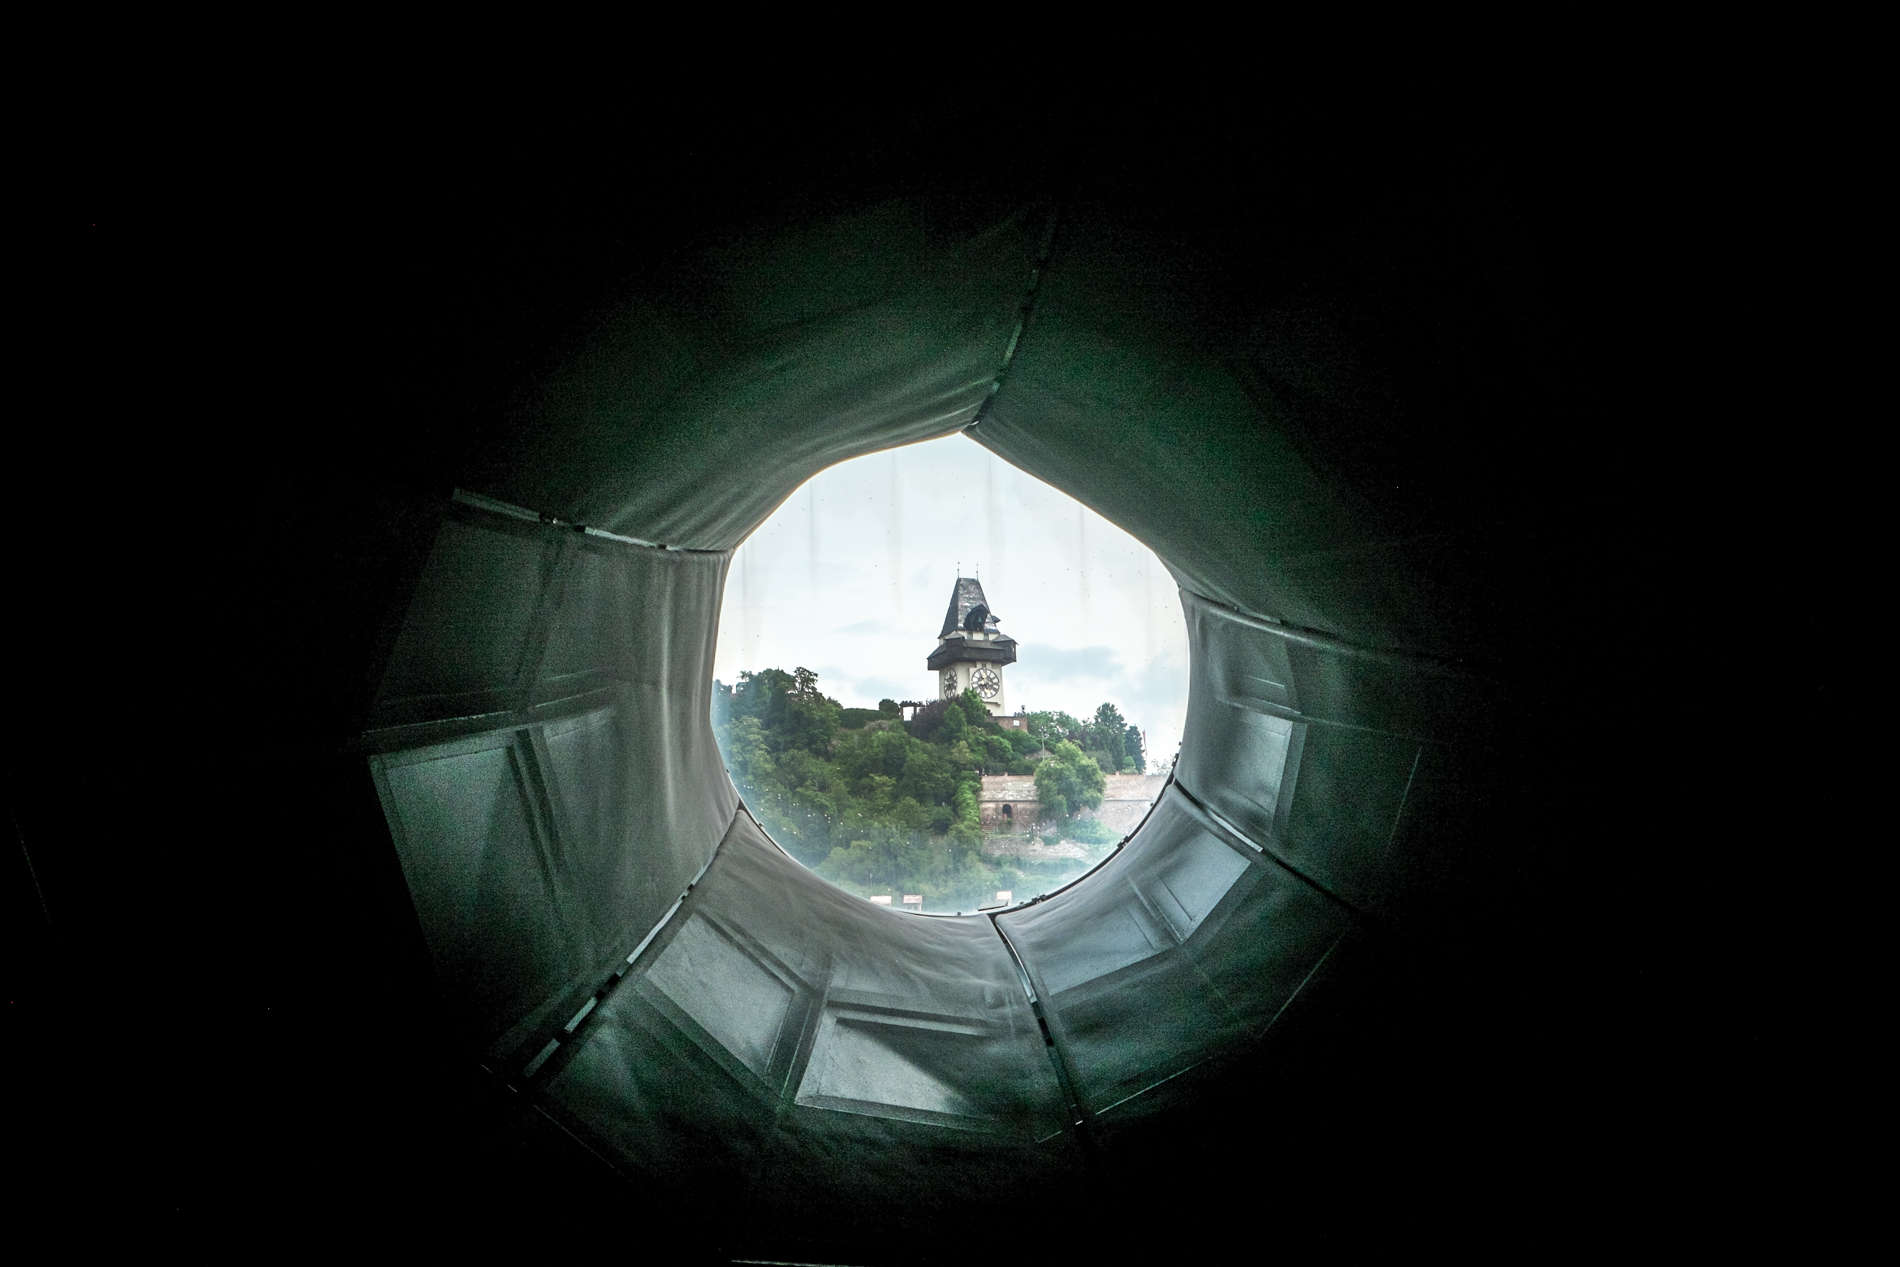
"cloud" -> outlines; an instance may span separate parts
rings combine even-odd
[[[855,705],[832,691],[833,696],[848,706],[873,707],[877,701],[884,698],[903,700],[924,694],[914,681],[908,684],[887,678],[869,677],[852,680],[851,687],[854,701],[863,701]]]
[[[1022,658],[1006,672],[1008,707],[1059,708],[1085,716],[1106,699],[1147,729],[1158,750],[1178,735],[1185,704],[1187,633],[1174,586],[1161,563],[1118,528],[960,435],[833,466],[784,504],[737,552],[722,608],[716,672],[730,682],[741,668],[812,666],[820,675],[820,689],[849,706],[872,706],[880,698],[935,699],[937,679],[925,666],[956,574],[980,574]],[[1113,634],[1116,643],[1092,646],[1083,640]]]
[[[1151,749],[1149,756],[1159,762],[1166,762],[1180,742],[1187,706],[1187,672],[1184,665],[1168,662],[1157,662],[1146,666],[1127,682],[1121,707],[1127,718],[1147,731]]]
[[[1113,648],[1100,645],[1081,648],[1038,647],[1034,649],[1034,676],[1052,682],[1083,678],[1116,678],[1123,670]]]
[[[915,678],[908,683],[877,674],[866,674],[834,664],[810,666],[817,675],[819,690],[845,707],[873,707],[882,698],[902,699],[919,697],[922,693]]]

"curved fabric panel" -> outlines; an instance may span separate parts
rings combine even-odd
[[[938,919],[893,913],[837,891],[785,855],[741,813],[703,879],[541,1079],[543,1094],[565,1123],[644,1182],[690,1190],[699,1176],[722,1176],[722,1203],[744,1198],[803,1211],[830,1210],[841,1218],[914,1217],[944,1173],[966,1176],[972,1187],[952,1204],[960,1208],[985,1193],[1006,1204],[1020,1184],[1057,1182],[1074,1161],[1065,1131],[1060,1088],[1014,962],[986,918]],[[749,1195],[730,1189],[735,1178],[754,1189]],[[865,1148],[875,1147],[876,1166],[864,1166]]]
[[[1176,778],[1182,787],[1251,839],[1356,908],[1389,915],[1451,901],[1490,858],[1471,852],[1493,795],[1490,750],[1502,703],[1499,689],[1484,680],[1427,661],[1366,653],[1228,612],[1193,594],[1183,593],[1193,655],[1188,722]]]
[[[996,918],[1027,967],[1084,1109],[1094,1114],[1141,1111],[1140,1098],[1202,1062],[1242,1050],[1265,1032],[1351,923],[1343,908],[1216,825],[1176,791],[1169,790],[1134,838],[1097,873],[1043,902]]]
[[[450,1004],[484,1045],[583,993],[647,931],[708,858],[738,805],[709,728],[710,664],[726,556],[649,549],[460,505],[441,527],[374,709],[372,765],[417,914]]]
[[[537,524],[459,508],[442,521],[384,674],[372,716],[371,727],[500,710],[519,704],[523,668],[555,597],[552,588],[568,541]]]
[[[595,957],[585,929],[566,905],[554,851],[535,789],[536,773],[525,731],[500,731],[373,760],[376,780],[419,923],[450,1009],[481,1037],[492,1038],[553,995]]]
[[[937,919],[893,913],[836,890],[782,853],[745,814],[738,816],[713,865],[620,987],[601,1006],[600,1026],[663,1025],[728,1071],[734,1091],[757,1098],[769,1116],[782,1110],[803,1121],[811,1110],[865,1115],[949,1130],[1034,1140],[1059,1134],[1062,1124],[1057,1083],[1026,995],[1006,948],[986,919]],[[593,1059],[584,1048],[551,1084],[558,1096],[573,1098]]]
[[[805,479],[840,460],[886,447],[954,432],[977,414],[1005,360],[1031,278],[1047,212],[1013,208],[982,229],[947,238],[930,230],[916,200],[897,201],[697,256],[615,316],[542,387],[519,431],[524,443],[492,466],[482,492],[649,541],[711,549],[734,547]]]
[[[1372,646],[1456,656],[1496,646],[1497,632],[1482,620],[1491,573],[1478,561],[1503,548],[1492,521],[1481,538],[1445,528],[1516,497],[1511,485],[1475,482],[1492,464],[1492,449],[1460,432],[1437,439],[1410,435],[1389,383],[1371,391],[1393,349],[1351,320],[1358,271],[1327,277],[1326,299],[1277,293],[1273,281],[1301,275],[1327,256],[1318,243],[1277,228],[1283,239],[1237,239],[1224,259],[1095,204],[1066,209],[1030,320],[1004,383],[972,437],[1009,461],[1069,493],[1151,545],[1184,587],[1227,605]],[[1398,492],[1384,472],[1395,450],[1412,459],[1429,449],[1444,487]],[[1369,257],[1405,261],[1420,245],[1374,235],[1360,246]],[[1235,273],[1260,269],[1261,289],[1239,289]],[[1418,296],[1423,305],[1453,302],[1441,291]],[[1158,513],[1159,490],[1183,490]],[[1411,510],[1423,498],[1433,514]],[[1379,435],[1376,447],[1354,437]]]

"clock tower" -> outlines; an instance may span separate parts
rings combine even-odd
[[[959,577],[956,581],[936,648],[927,658],[927,667],[936,674],[938,698],[956,698],[965,690],[975,690],[992,716],[1004,716],[1005,698],[1002,674],[1004,666],[1016,662],[1016,642],[998,630],[998,618],[991,612],[978,579]]]

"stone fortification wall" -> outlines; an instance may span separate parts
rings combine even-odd
[[[1127,835],[1141,822],[1167,782],[1166,774],[1141,775],[1119,774],[1107,776],[1103,802],[1099,809],[1083,812],[1100,820],[1118,835]]]
[[[1040,820],[1041,810],[1033,777],[1010,775],[983,776],[979,802],[980,823],[987,830],[1023,830]],[[1139,823],[1166,783],[1166,775],[1117,774],[1107,776],[1103,802],[1099,810],[1083,811],[1084,816],[1096,818],[1118,834],[1127,834]]]

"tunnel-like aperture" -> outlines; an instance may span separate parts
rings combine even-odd
[[[373,1014],[385,1037],[373,1066],[338,1058],[380,1129],[442,1168],[419,1183],[446,1194],[468,1177],[520,1225],[579,1216],[547,1204],[584,1190],[591,1213],[665,1223],[707,1253],[901,1260],[980,1240],[1004,1258],[1115,1246],[1129,1218],[1181,1231],[1267,1199],[1281,1243],[1354,1238],[1345,1211],[1430,1205],[1459,1186],[1431,1167],[1448,1132],[1519,1143],[1522,1105],[1562,1133],[1499,1001],[1537,974],[1482,966],[1514,952],[1555,836],[1523,811],[1542,804],[1548,705],[1573,545],[1565,404],[1532,333],[1508,197],[1486,165],[1324,164],[1233,133],[1137,173],[1097,161],[1155,135],[1153,122],[1129,132],[1059,129],[1059,163],[1004,162],[963,194],[831,165],[687,232],[685,213],[610,198],[553,237],[612,265],[587,271],[511,232],[549,219],[521,197],[467,243],[502,241],[500,260],[448,250],[419,270],[421,338],[382,408],[425,415],[389,437],[388,477],[353,503],[346,543],[297,582],[325,602],[376,613],[322,636],[340,650],[307,715],[334,743],[307,757],[326,841],[351,840],[348,881],[366,929],[321,1012],[344,1030]],[[739,804],[708,730],[710,655],[730,552],[802,481],[838,460],[959,431],[1149,543],[1178,582],[1193,653],[1189,718],[1174,781],[1112,862],[1046,900],[993,917],[910,919],[845,897],[780,853]],[[402,1085],[461,1069],[475,1089],[436,1116],[397,1126]],[[1489,1156],[1463,1173],[1523,1196]],[[874,157],[916,175],[925,161],[894,142]],[[963,139],[954,114],[931,122],[933,143]],[[488,1143],[451,1159],[469,1119]]]
[[[531,407],[526,452],[495,486],[462,495],[439,528],[366,732],[379,791],[427,943],[472,1055],[637,1183],[672,1188],[687,1174],[778,1219],[901,1227],[928,1189],[938,1237],[1088,1173],[1086,1158],[1181,1103],[1212,1095],[1207,1072],[1270,1050],[1276,1026],[1373,943],[1467,911],[1466,877],[1491,863],[1480,850],[1499,688],[1470,663],[1472,541],[1448,547],[1440,525],[1390,524],[1361,490],[1330,481],[1287,418],[1308,407],[1319,430],[1374,425],[1345,411],[1359,386],[1334,380],[1360,354],[1329,312],[1286,301],[1210,314],[1199,261],[1100,204],[1023,202],[950,234],[931,233],[917,201],[901,198],[764,232],[699,258],[700,328],[646,301],[623,306],[553,375]],[[1152,540],[1179,580],[1193,638],[1193,696],[1179,771],[1146,824],[1110,864],[1048,900],[992,918],[923,922],[845,899],[779,853],[738,804],[706,730],[713,625],[730,550],[795,485],[838,458],[957,429]]]

